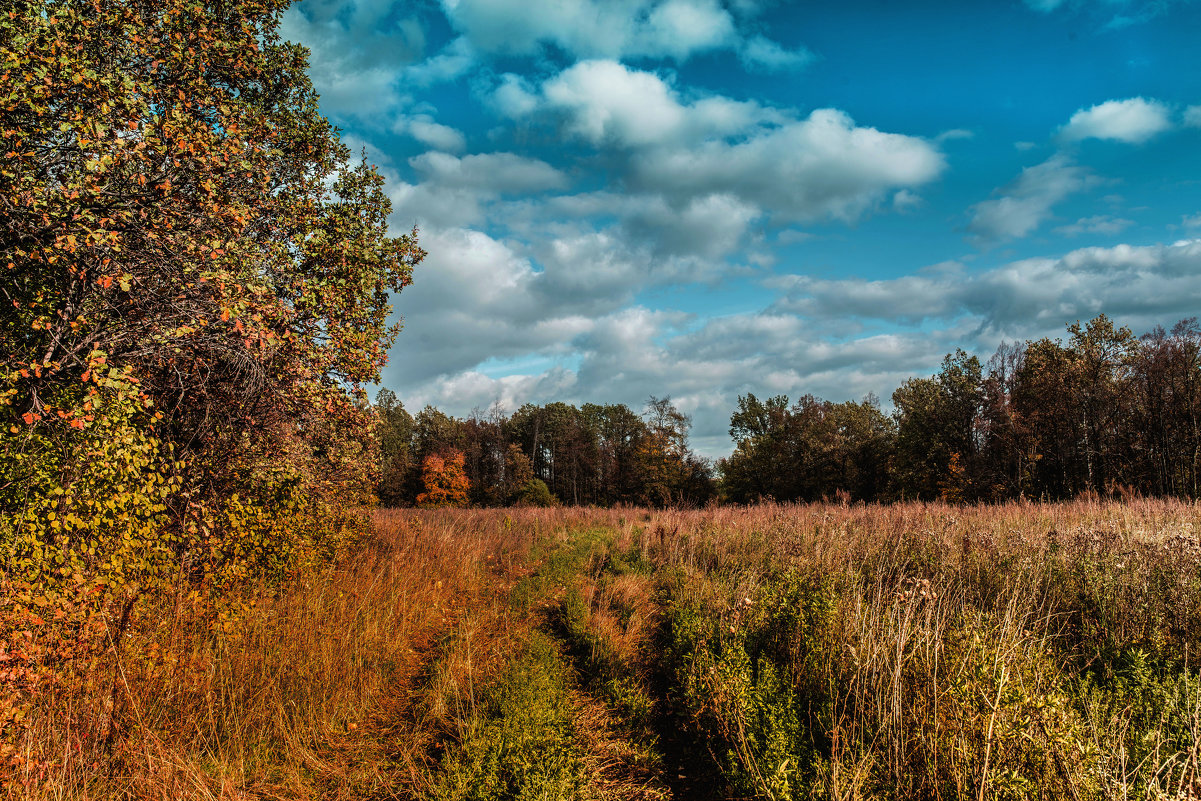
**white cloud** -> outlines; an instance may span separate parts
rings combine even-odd
[[[1077,236],[1087,233],[1109,235],[1116,234],[1135,224],[1132,220],[1112,217],[1107,215],[1097,215],[1079,219],[1074,223],[1055,228],[1053,232],[1066,236]]]
[[[592,298],[589,306],[546,305],[537,285],[546,278],[507,244],[477,231],[427,229],[421,233],[421,244],[430,253],[419,269],[418,280],[394,301],[397,312],[406,318],[402,349],[394,352],[388,368],[389,386],[408,386],[472,369],[490,358],[502,359],[559,349],[593,325],[592,318],[610,311],[627,296]]]
[[[703,97],[690,104],[683,103],[674,88],[658,74],[631,69],[610,59],[579,62],[543,84],[539,98],[517,83],[507,80],[497,91],[496,102],[501,108],[520,110],[527,115],[540,106],[561,117],[566,132],[596,145],[609,144],[624,147],[636,147],[735,134],[764,119],[777,116],[754,103],[736,101],[719,96]]]
[[[707,202],[712,209],[718,197],[738,204],[729,207],[745,224],[769,209],[773,219],[790,221],[829,218],[851,221],[892,195],[897,209],[912,208],[917,195],[896,193],[934,180],[946,166],[944,157],[931,141],[857,125],[844,111],[820,108],[801,120],[786,112],[720,96],[704,96],[685,101],[666,78],[605,59],[579,62],[535,88],[514,76],[505,76],[491,98],[497,108],[523,116],[539,116],[558,125],[564,133],[599,147],[620,150],[614,164],[625,171],[626,194],[663,196],[674,213],[698,212]]]
[[[619,193],[603,191],[551,198],[540,213],[577,218],[613,218],[619,222],[620,240],[640,243],[658,256],[700,256],[710,260],[724,257],[744,244],[749,226],[762,217],[762,212],[755,206],[730,195],[716,194],[684,198],[678,204],[657,193]],[[707,268],[690,264],[688,268],[699,281],[725,266],[714,263]]]
[[[1195,215],[1182,217],[1182,225],[1186,228],[1192,229],[1195,228],[1201,228],[1201,211]]]
[[[447,229],[483,225],[501,196],[566,188],[568,176],[545,162],[509,153],[488,153],[459,157],[443,152],[431,151],[408,159],[408,163],[421,179],[417,184],[408,183],[395,174],[388,173],[389,197],[393,206],[391,221],[396,230],[406,230],[414,224],[422,228]]]
[[[551,238],[531,247],[465,228],[438,228],[432,225],[421,230],[421,245],[429,254],[418,270],[415,283],[394,300],[396,311],[405,318],[405,333],[400,347],[409,342],[408,349],[396,352],[388,369],[389,386],[411,386],[476,368],[489,359],[511,359],[537,354],[569,355],[578,351],[575,339],[598,330],[610,316],[621,313],[639,291],[651,285],[676,285],[704,278],[706,266],[696,260],[655,256],[649,248],[629,244],[617,232],[591,231]],[[398,227],[409,221],[397,220]]]
[[[745,68],[752,72],[779,72],[799,69],[813,62],[816,58],[815,54],[803,47],[793,50],[786,49],[780,44],[761,35],[756,35],[746,40],[739,52],[739,56]]]
[[[409,100],[400,88],[400,79],[404,66],[420,58],[425,48],[424,29],[414,17],[391,19],[392,3],[388,0],[363,0],[356,2],[333,1],[329,2],[308,2],[290,7],[281,18],[281,34],[285,39],[302,43],[310,50],[309,73],[320,96],[322,112],[335,116],[364,118],[387,114],[405,105]]]
[[[737,142],[708,141],[692,147],[660,148],[636,155],[632,165],[631,183],[640,188],[654,188],[669,195],[695,196],[721,193],[768,210],[778,220],[807,220],[828,218],[852,221],[884,197],[888,191],[917,186],[935,179],[945,167],[945,157],[927,140],[857,126],[846,113],[833,109],[818,109],[805,119],[759,129]]]
[[[668,57],[683,60],[695,53],[735,45],[738,40],[734,19],[716,0],[504,0],[443,0],[444,11],[454,27],[468,38],[474,47],[484,52],[514,55],[536,55],[545,45],[560,48],[578,58],[596,58]]]
[[[1137,97],[1124,100],[1111,100],[1076,112],[1061,130],[1060,137],[1067,141],[1078,141],[1091,138],[1114,140],[1132,144],[1140,144],[1172,127],[1169,107],[1158,101]]]
[[[956,128],[944,131],[938,134],[933,141],[940,143],[948,141],[963,140],[969,140],[975,138],[975,134],[972,130]]]
[[[506,73],[501,76],[501,81],[489,97],[489,103],[503,115],[512,118],[519,118],[533,113],[539,105],[540,99],[536,96],[528,82],[521,76],[511,73]]]
[[[978,273],[923,274],[878,281],[796,278],[773,309],[816,319],[854,317],[914,324],[928,320],[951,321],[966,315],[980,332],[993,339],[998,334],[1034,336],[1062,330],[1063,323],[1105,312],[1136,326],[1149,325],[1176,316],[1186,316],[1201,303],[1201,285],[1195,279],[1201,268],[1201,240],[1186,240],[1172,245],[1095,247],[1080,248],[1057,258],[1030,258]]]
[[[683,124],[685,112],[666,83],[655,74],[629,69],[615,61],[585,61],[573,66],[542,86],[545,101],[550,107],[565,111],[568,116],[566,127],[569,132],[596,144],[609,140],[635,146],[661,141],[670,136]]]
[[[546,162],[509,153],[489,153],[458,157],[445,153],[432,151],[409,159],[409,163],[424,179],[441,188],[469,188],[492,194],[536,192],[566,187],[567,176]]]
[[[1186,108],[1183,115],[1183,124],[1189,127],[1201,127],[1201,105],[1194,105]]]
[[[423,87],[455,80],[464,75],[477,63],[477,56],[466,37],[458,37],[450,42],[436,55],[422,62],[408,67],[404,73],[404,80]]]
[[[682,61],[693,53],[730,45],[736,37],[733,19],[715,0],[666,0],[650,12],[642,38],[649,54],[654,55],[656,50]]]
[[[903,189],[896,192],[893,197],[893,207],[899,212],[904,213],[915,210],[923,205],[923,201],[921,197],[915,193],[907,189]]]
[[[972,218],[968,229],[984,241],[989,242],[1024,237],[1050,216],[1054,206],[1067,197],[1096,185],[1100,181],[1084,167],[1073,164],[1070,158],[1063,154],[1056,154],[1046,161],[1024,169],[1016,180],[1000,190],[1000,197],[975,204],[970,210]]]
[[[403,118],[393,125],[393,130],[398,133],[406,133],[425,145],[449,152],[460,152],[466,148],[466,141],[462,133],[455,129],[435,122],[426,116],[417,116],[410,119]]]

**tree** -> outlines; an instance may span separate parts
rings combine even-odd
[[[410,479],[415,463],[413,448],[415,421],[392,391],[382,388],[377,395],[376,410],[379,420],[380,473],[377,494],[381,502],[388,505],[399,505],[405,501],[405,488]]]
[[[982,368],[978,358],[959,350],[945,357],[940,372],[931,378],[911,378],[892,394],[897,424],[897,484],[901,494],[910,497],[932,498],[947,494],[948,482],[955,481],[955,497],[965,497],[973,492],[970,487],[979,449],[976,433],[976,424],[984,398]]]
[[[1074,358],[1072,378],[1072,410],[1078,418],[1082,439],[1080,446],[1084,462],[1088,487],[1096,491],[1103,491],[1122,478],[1120,465],[1124,424],[1129,415],[1127,408],[1130,362],[1134,357],[1137,341],[1128,327],[1116,327],[1103,313],[1083,326],[1078,322],[1069,326],[1070,345]]]
[[[767,496],[782,501],[810,501],[842,492],[856,499],[877,499],[887,484],[894,438],[892,422],[880,412],[876,398],[869,396],[860,402],[833,403],[805,394],[790,406],[787,396],[776,396],[763,403],[752,394],[739,398],[739,408],[731,417],[731,434],[736,440],[735,453],[721,463],[723,493],[732,501],[749,503]]]
[[[1131,403],[1134,440],[1132,459],[1138,464],[1140,486],[1149,493],[1198,496],[1201,464],[1201,330],[1195,317],[1178,322],[1168,333],[1160,326],[1144,335],[1135,355],[1131,360],[1131,382],[1135,396]]]
[[[691,452],[688,446],[688,435],[692,418],[677,409],[668,397],[659,398],[651,395],[644,410],[643,417],[647,430],[638,447],[635,457],[640,478],[641,492],[640,503],[654,506],[677,505],[695,506],[705,503],[713,493],[711,465]]]
[[[114,0],[12,0],[0,17],[0,217],[0,462],[0,506],[8,519],[30,520],[20,536],[67,548],[79,543],[30,528],[47,505],[63,508],[81,500],[80,459],[96,436],[147,438],[147,450],[114,457],[136,459],[139,471],[181,475],[185,486],[147,506],[161,530],[171,527],[194,535],[207,525],[199,511],[236,496],[263,504],[308,503],[315,494],[335,504],[368,499],[373,466],[370,416],[357,388],[377,379],[396,329],[386,326],[389,294],[405,287],[422,255],[414,236],[387,235],[388,201],[375,168],[354,160],[318,109],[303,48],[280,40],[277,28],[285,0],[118,2]]]
[[[429,455],[423,460],[422,469],[423,492],[417,496],[416,501],[419,506],[428,508],[457,507],[466,506],[469,502],[469,483],[464,468],[464,456],[460,451],[451,450],[445,456]]]

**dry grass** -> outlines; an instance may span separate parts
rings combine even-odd
[[[558,637],[582,775],[577,797],[691,797],[661,760],[659,733],[681,720],[694,759],[715,760],[735,792],[765,797],[884,798],[1166,798],[1198,793],[1201,704],[1195,668],[1201,636],[1201,508],[1187,503],[1142,500],[1121,504],[1092,501],[1052,505],[762,506],[691,511],[585,510],[380,511],[373,539],[349,561],[276,592],[213,605],[183,596],[142,612],[118,652],[76,665],[77,683],[42,693],[21,747],[27,761],[8,792],[10,798],[450,798],[443,773],[480,730],[512,664],[538,628]]]

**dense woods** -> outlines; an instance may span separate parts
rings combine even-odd
[[[465,419],[455,419],[429,406],[412,416],[388,389],[378,395],[376,407],[380,420],[381,476],[377,494],[387,505],[471,505],[484,506],[525,505],[703,505],[714,496],[710,465],[691,451],[687,443],[691,421],[666,398],[651,398],[640,415],[623,404],[574,406],[559,402],[538,406],[528,403],[509,416],[497,406],[485,413],[477,411]],[[446,482],[448,473],[459,473],[465,489],[454,503],[446,494],[430,489]]]
[[[892,394],[893,412],[886,415],[876,398],[836,403],[805,394],[792,402],[787,396],[741,396],[729,422],[734,454],[711,465],[688,450],[689,420],[666,399],[651,398],[641,416],[624,405],[526,405],[509,417],[499,408],[458,421],[428,406],[413,418],[388,390],[381,393],[377,405],[382,424],[382,481],[378,491],[385,504],[410,505],[424,489],[421,466],[431,456],[462,453],[469,503],[482,506],[549,502],[551,497],[526,491],[535,486],[567,504],[701,505],[713,499],[745,504],[768,498],[780,501],[938,499],[955,503],[1025,498],[1064,499],[1086,494],[1198,497],[1201,465],[1201,328],[1193,318],[1165,330],[1160,326],[1140,337],[1101,314],[1089,323],[1068,325],[1068,339],[1002,344],[987,364],[961,350],[947,356],[935,376],[909,379]]]
[[[987,364],[961,351],[947,356],[936,376],[909,379],[892,394],[893,415],[883,416],[874,402],[834,404],[805,397],[790,405],[784,396],[761,401],[751,394],[742,398],[731,428],[737,450],[722,465],[730,498],[746,502],[765,495],[787,500],[813,500],[840,494],[859,500],[939,498],[955,502],[1017,498],[1070,498],[1085,492],[1195,496],[1200,442],[1196,425],[1201,409],[1201,331],[1194,320],[1181,321],[1168,332],[1160,327],[1140,338],[1101,315],[1085,325],[1070,324],[1068,342],[1045,339],[1001,346]]]

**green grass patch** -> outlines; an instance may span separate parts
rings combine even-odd
[[[458,749],[447,757],[441,779],[431,797],[440,801],[548,801],[578,797],[585,783],[583,758],[576,744],[572,710],[565,680],[565,668],[551,639],[534,631],[524,651],[495,683],[485,688],[474,718],[469,721],[466,737]]]

